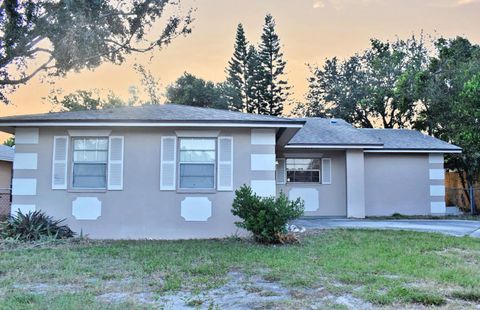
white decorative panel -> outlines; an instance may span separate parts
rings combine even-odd
[[[432,180],[444,180],[445,176],[445,173],[443,169],[430,169],[429,172],[429,179]]]
[[[445,196],[445,186],[443,185],[430,185],[430,196]]]
[[[220,191],[233,191],[233,137],[219,137],[218,140],[218,177],[218,182],[217,189]]]
[[[272,196],[276,196],[276,184],[275,180],[251,180],[251,187],[254,192],[259,196],[266,197]]]
[[[289,199],[292,200],[296,200],[297,198],[301,198],[304,202],[305,211],[317,211],[319,208],[319,194],[317,189],[313,188],[292,188],[289,192]]]
[[[443,154],[429,154],[429,163],[439,163],[443,164],[444,162]]]
[[[15,131],[15,144],[38,144],[39,134],[39,129],[37,128],[17,128]]]
[[[160,190],[175,190],[176,184],[176,136],[165,136],[161,137],[160,172]]]
[[[108,162],[108,190],[123,190],[123,169],[124,147],[124,136],[110,136],[109,139]]]
[[[212,213],[212,204],[210,200],[206,197],[187,197],[181,201],[181,216],[187,221],[207,221],[211,217]]]
[[[322,167],[321,171],[322,179],[322,184],[331,184],[332,182],[332,177],[331,166],[332,166],[330,158],[322,158]]]
[[[12,195],[17,196],[29,196],[36,195],[36,190],[37,180],[34,178],[14,178],[12,181]]]
[[[101,201],[96,197],[77,197],[72,203],[72,215],[78,220],[94,220],[98,219],[101,215]]]
[[[251,154],[251,170],[254,171],[275,171],[275,162],[276,158],[275,154]]]
[[[22,169],[34,170],[37,169],[37,153],[15,153],[14,161],[13,165],[13,169],[17,170]]]
[[[430,209],[431,214],[445,214],[446,212],[446,205],[444,201],[440,202],[431,202],[430,205],[431,208]]]
[[[26,214],[30,212],[34,212],[36,210],[36,206],[33,204],[12,204],[11,209],[11,214],[14,215],[19,211],[23,214]]]
[[[256,145],[275,145],[276,143],[276,133],[274,129],[252,129],[251,132],[251,144]]]

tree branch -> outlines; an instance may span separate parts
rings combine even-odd
[[[47,70],[53,67],[49,67],[48,64],[55,59],[51,56],[48,61],[44,63],[30,74],[19,79],[14,80],[10,79],[6,79],[0,80],[0,85],[17,85],[26,83],[26,82],[32,78],[37,74],[42,71]]]

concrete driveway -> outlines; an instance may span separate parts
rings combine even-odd
[[[448,235],[459,236],[468,236],[480,238],[480,221],[462,220],[416,220],[412,219],[398,220],[386,220],[364,219],[316,218],[303,218],[292,222],[298,226],[302,226],[308,229],[354,228],[367,229],[382,229],[405,230],[409,230],[440,233]]]

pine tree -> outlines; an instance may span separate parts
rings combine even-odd
[[[259,55],[256,49],[253,45],[250,45],[248,50],[247,59],[247,85],[246,94],[249,101],[249,105],[247,107],[246,112],[249,113],[266,114],[266,107],[263,103],[261,99],[260,93],[263,86],[263,69],[262,71]]]
[[[247,54],[247,48],[248,42],[245,35],[244,29],[242,24],[239,24],[237,28],[236,37],[234,47],[234,53],[231,59],[228,63],[227,71],[228,97],[230,109],[240,111],[249,111],[249,102],[247,94],[247,80],[248,76],[247,67],[248,63]]]
[[[281,47],[279,38],[275,31],[275,21],[271,15],[267,14],[265,18],[265,23],[261,39],[259,55],[263,74],[263,86],[260,92],[262,104],[267,107],[263,114],[277,115],[281,115],[283,111],[283,106],[289,95],[289,87],[287,82],[284,78],[284,72],[286,63],[283,59],[283,54],[281,51]]]

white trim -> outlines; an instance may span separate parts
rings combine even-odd
[[[233,137],[220,137],[218,138],[217,147],[217,156],[218,160],[217,171],[217,179],[216,177],[217,189],[219,191],[232,191],[233,189]],[[230,186],[220,186],[220,170],[222,165],[230,165]],[[220,146],[220,140],[223,140],[222,139],[226,140],[230,140],[231,149],[230,152],[230,160],[227,160],[221,161]]]
[[[51,179],[52,189],[67,189],[67,172],[68,162],[69,140],[70,140],[68,136],[54,136],[53,139],[52,165],[52,174]],[[62,161],[61,159],[57,160],[55,158],[57,139],[63,139],[61,138],[66,139],[65,152],[65,157]],[[64,184],[60,184],[56,185],[55,182],[55,164],[64,164]]]
[[[329,185],[332,184],[332,162],[331,158],[322,158],[321,161],[321,184],[325,184]],[[325,168],[325,162],[329,162],[329,166],[328,173],[330,180],[329,182],[325,181],[324,178],[326,169]]]
[[[177,160],[176,162],[177,156],[177,137],[175,136],[162,136],[161,139],[160,162],[160,190],[175,190],[176,188],[176,180]],[[164,165],[172,165],[173,167],[173,180],[172,185],[168,186],[163,184],[163,173]],[[164,160],[164,140],[166,140],[167,139],[173,139],[173,160]]]
[[[110,135],[111,131],[112,130],[95,130],[91,129],[93,130],[68,130],[69,135],[73,137],[107,137]]]
[[[5,123],[0,123],[0,127],[36,126],[41,127],[211,127],[239,127],[246,128],[244,127],[253,128],[302,128],[304,124],[272,123],[274,124],[261,124],[253,122],[244,123],[232,122],[221,123],[209,122],[193,122],[189,123],[183,122],[166,122],[162,123],[161,121],[157,122],[84,122],[81,121],[77,122],[27,122]]]
[[[35,196],[37,193],[37,179],[35,178],[13,178],[12,181],[12,195],[15,196]]]
[[[346,149],[364,149],[369,148],[367,149],[374,148],[383,148],[383,146],[360,145],[315,145],[303,144],[300,144],[296,145],[286,145],[285,148],[294,149]]]
[[[265,197],[276,196],[276,181],[274,180],[251,180],[251,187],[254,193],[255,192],[258,196]]]
[[[254,171],[275,171],[276,169],[276,158],[275,154],[251,154],[251,170]]]
[[[181,216],[187,221],[191,221],[206,222],[212,215],[212,202],[206,197],[185,197],[181,202]]]
[[[444,180],[445,178],[445,173],[444,169],[429,169],[429,179],[432,180]]]
[[[442,153],[440,154],[447,153],[462,153],[462,151],[460,150],[413,150],[403,149],[400,149],[396,150],[366,150],[363,152],[368,153]]]
[[[179,137],[186,137],[199,138],[210,137],[214,138],[216,137],[220,134],[220,130],[175,130],[175,134]]]
[[[76,197],[76,199],[72,201],[72,215],[78,220],[97,220],[101,216],[102,202],[96,197]]]
[[[430,185],[430,196],[445,196],[445,186],[443,185]]]
[[[11,215],[15,215],[19,210],[22,214],[26,214],[30,212],[34,212],[36,209],[36,205],[34,204],[12,204],[11,209]]]
[[[442,202],[430,202],[430,213],[433,214],[446,214],[446,205],[444,201],[440,201]]]
[[[36,170],[37,168],[37,153],[15,153],[14,157],[13,168],[15,170],[25,169],[26,170]]]
[[[276,134],[275,130],[271,129],[252,129],[251,132],[251,144],[254,145],[275,145],[276,143]]]
[[[15,131],[15,144],[38,144],[39,136],[39,129],[37,128],[16,128]]]
[[[444,164],[444,158],[443,154],[430,154],[429,157],[429,163],[432,164]]]
[[[124,167],[124,136],[110,136],[109,138],[108,153],[108,157],[107,186],[108,190],[123,190]],[[110,172],[112,171],[111,166],[117,164],[119,164],[121,169],[120,184],[118,185],[112,185],[111,182],[111,176]],[[121,141],[121,159],[119,160],[112,160],[112,139],[120,139]]]

